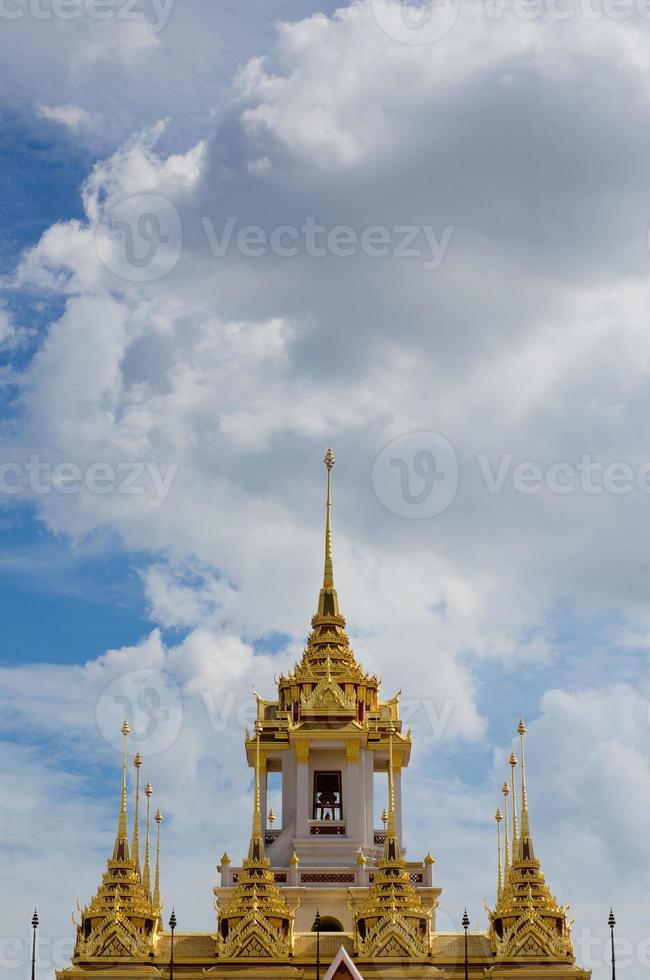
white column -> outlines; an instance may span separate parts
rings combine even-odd
[[[301,746],[295,750],[295,755],[297,767],[296,794],[296,837],[306,839],[309,835],[308,821],[311,815],[311,798],[309,782],[310,769],[308,759],[308,748]]]
[[[348,838],[357,839],[363,842],[364,838],[364,809],[361,798],[361,778],[359,761],[350,761],[349,754],[346,769],[346,780],[347,802],[344,808],[344,816]]]
[[[366,820],[366,842],[367,846],[374,846],[374,752],[371,750],[363,750],[364,761]]]

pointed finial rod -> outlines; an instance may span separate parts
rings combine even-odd
[[[31,980],[35,980],[36,964],[36,938],[39,921],[37,910],[35,908],[31,923],[33,932],[32,945],[31,974]]]
[[[506,873],[510,865],[510,849],[509,830],[508,807],[508,799],[510,791],[507,781],[503,783],[502,792],[504,799],[505,834],[505,850],[504,869]]]
[[[153,898],[153,903],[156,908],[161,908],[160,885],[160,848],[161,826],[163,818],[159,808],[155,815],[155,820],[157,824],[156,866],[155,871],[154,891]]]
[[[394,834],[396,831],[395,801],[393,760],[393,736],[395,731],[395,727],[392,723],[389,729],[389,797],[388,820],[388,831]]]
[[[324,460],[327,470],[326,524],[325,545],[325,556],[323,588],[333,588],[334,584],[333,571],[332,542],[331,519],[331,509],[332,505],[331,494],[331,479],[332,471],[335,461],[335,455],[330,446],[327,451]]]
[[[145,857],[143,873],[143,885],[148,898],[151,899],[151,878],[150,855],[150,823],[151,797],[153,792],[152,787],[150,782],[148,782],[145,789],[145,793],[147,800],[146,827],[145,850]]]
[[[500,898],[503,890],[503,880],[502,857],[501,834],[501,824],[503,819],[500,808],[497,808],[495,818],[497,825],[498,853],[498,888],[497,897]]]
[[[253,835],[258,838],[261,838],[262,834],[261,805],[260,774],[260,742],[261,726],[258,722],[255,727],[256,739],[255,779],[255,796],[253,826]]]
[[[515,773],[518,761],[513,751],[509,759],[509,764],[511,768],[512,809],[513,850],[514,853],[516,843],[519,835],[518,828],[517,805],[517,797]]]
[[[128,827],[127,820],[127,741],[130,730],[127,720],[125,720],[121,728],[121,733],[123,737],[122,787],[121,790],[121,803],[118,824],[118,829],[113,856],[113,860],[120,861],[129,861]]]
[[[521,834],[522,838],[530,838],[530,832],[527,795],[525,771],[525,744],[526,726],[523,720],[520,720],[517,730],[520,736],[521,766]]]
[[[616,980],[615,957],[615,942],[614,931],[616,923],[615,917],[613,912],[613,908],[610,908],[610,913],[608,919],[608,924],[610,929],[611,947],[611,970],[612,980]]]
[[[136,753],[133,762],[136,772],[136,785],[134,815],[134,823],[132,843],[132,855],[134,859],[137,873],[142,882],[142,875],[140,861],[139,817],[140,789],[140,771],[142,764],[142,758],[140,754]]]

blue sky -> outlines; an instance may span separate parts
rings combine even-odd
[[[148,2],[126,21],[116,0],[112,18],[35,19],[28,11],[2,26],[7,44],[1,102],[0,342],[3,476],[22,480],[22,492],[0,494],[0,602],[5,642],[0,653],[4,795],[1,852],[13,857],[1,968],[13,979],[21,968],[21,942],[35,901],[44,924],[41,980],[63,963],[70,911],[94,892],[113,833],[119,761],[116,738],[125,697],[165,821],[165,889],[188,927],[211,929],[215,858],[244,848],[251,792],[241,746],[252,686],[271,696],[275,676],[300,655],[319,588],[324,490],[322,456],[330,440],[336,449],[334,513],[336,579],[355,649],[363,665],[380,673],[387,697],[400,688],[414,728],[414,757],[405,784],[405,834],[412,854],[433,850],[443,894],[441,921],[452,928],[466,904],[483,924],[482,902],[494,890],[494,811],[519,715],[529,722],[533,824],[544,869],[559,899],[574,901],[578,929],[605,941],[608,906],[615,903],[623,937],[622,975],[639,976],[650,880],[650,849],[638,841],[636,817],[650,806],[648,485],[650,348],[648,344],[648,22],[633,2],[629,17],[589,16],[576,0],[567,19],[480,4],[438,4],[432,21],[409,22],[398,0],[250,3],[170,5],[163,24]],[[29,460],[44,467],[47,492],[35,490]],[[604,953],[592,963],[595,978],[606,976]],[[75,876],[64,857],[75,846]]]

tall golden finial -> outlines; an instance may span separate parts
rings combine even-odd
[[[393,735],[395,731],[394,725],[391,724],[389,731],[389,798],[388,821],[388,828],[394,832],[396,824],[395,813],[394,771],[393,770]],[[391,827],[392,820],[392,829]]]
[[[502,792],[504,799],[505,834],[505,845],[504,868],[506,872],[510,864],[510,850],[509,831],[508,808],[508,798],[510,791],[507,781],[503,783]]]
[[[388,787],[388,807],[385,842],[384,843],[384,861],[396,861],[400,860],[400,849],[397,834],[397,825],[395,803],[394,774],[393,757],[393,738],[395,731],[395,726],[391,723],[389,730]]]
[[[501,834],[501,823],[503,819],[500,808],[497,808],[495,818],[497,825],[498,851],[498,888],[497,897],[500,897],[503,889],[503,878],[502,857]]]
[[[136,785],[134,815],[134,823],[132,845],[132,856],[134,859],[137,873],[142,881],[142,875],[140,861],[139,821],[140,782],[140,769],[142,765],[142,758],[139,753],[136,753],[133,762],[136,772]]]
[[[118,830],[113,853],[113,860],[124,862],[129,861],[129,849],[127,815],[127,741],[130,730],[127,720],[125,720],[121,729],[123,740],[122,784],[120,813],[118,823]]]
[[[256,742],[255,767],[255,781],[254,804],[252,827],[252,833],[249,848],[249,860],[254,861],[260,861],[264,856],[264,843],[262,833],[261,798],[260,785],[260,743],[261,725],[258,721],[255,726]]]
[[[332,507],[332,471],[335,461],[334,452],[329,447],[324,460],[327,470],[326,518],[325,539],[325,554],[323,583],[320,593],[317,617],[336,617],[340,616],[337,593],[334,587],[332,543],[331,511]]]
[[[327,589],[334,587],[333,570],[332,545],[331,524],[331,475],[335,460],[335,455],[330,446],[326,453],[324,460],[327,470],[326,522],[325,545],[325,557],[323,587]]]
[[[520,736],[521,768],[521,836],[526,839],[530,837],[530,832],[525,770],[525,742],[526,726],[523,720],[520,720],[517,730]]]
[[[150,856],[150,814],[151,798],[153,790],[150,782],[148,782],[145,791],[147,802],[146,829],[145,852],[145,857],[143,875],[143,885],[148,898],[151,899],[151,879]]]
[[[509,759],[509,764],[511,768],[512,809],[513,848],[513,854],[519,834],[518,829],[517,804],[517,795],[515,773],[518,762],[514,752],[512,752]]]
[[[156,908],[161,908],[160,887],[160,848],[161,826],[163,818],[159,808],[155,815],[155,820],[157,824],[156,866],[155,869],[155,878],[153,899],[153,903]]]

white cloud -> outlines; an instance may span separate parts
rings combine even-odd
[[[116,129],[148,127],[98,163],[83,188],[84,221],[57,222],[21,260],[15,286],[52,293],[64,308],[22,376],[20,416],[6,450],[22,461],[38,446],[55,462],[180,465],[169,496],[159,510],[132,494],[45,494],[37,501],[48,528],[77,540],[101,527],[114,527],[128,549],[157,556],[142,570],[153,619],[191,632],[178,647],[166,648],[159,634],[83,668],[26,668],[4,674],[8,719],[58,742],[62,718],[83,743],[84,760],[112,759],[95,728],[96,701],[123,670],[144,669],[168,673],[187,704],[180,738],[149,765],[170,811],[168,881],[183,895],[193,877],[202,886],[186,900],[184,919],[209,929],[212,862],[235,821],[219,809],[225,796],[244,829],[249,818],[240,729],[252,683],[270,694],[273,674],[299,654],[318,590],[323,506],[322,452],[331,439],[340,456],[335,472],[335,557],[342,605],[360,661],[382,675],[387,695],[402,687],[422,734],[414,759],[411,853],[424,852],[431,827],[450,926],[469,896],[493,887],[493,798],[500,776],[486,780],[476,771],[501,738],[504,713],[515,700],[543,706],[531,729],[531,795],[543,864],[560,898],[573,897],[581,924],[599,922],[623,866],[636,871],[619,904],[637,942],[649,854],[632,859],[626,839],[648,802],[643,686],[609,685],[609,673],[635,674],[647,629],[647,495],[522,493],[507,479],[502,493],[487,492],[476,454],[548,467],[589,453],[599,462],[622,461],[636,469],[648,461],[648,219],[640,205],[647,180],[647,64],[626,54],[642,50],[648,28],[638,21],[530,24],[511,15],[490,23],[479,4],[467,4],[449,36],[429,46],[399,45],[379,29],[370,2],[359,2],[330,18],[322,14],[282,26],[274,49],[246,64],[227,99],[207,71],[195,83],[200,110],[180,127],[186,138],[178,152],[180,94],[164,104],[185,63],[170,58],[194,22],[137,47],[151,72],[125,73],[111,92],[117,102],[137,82],[137,111],[122,113]],[[442,265],[432,274],[417,257],[246,257],[235,245],[220,259],[210,252],[202,219],[210,218],[219,232],[230,215],[245,225],[300,227],[309,216],[327,226],[452,225],[455,237]],[[434,521],[409,521],[387,511],[372,490],[372,464],[378,451],[404,433],[440,431],[453,443],[460,462],[460,492],[448,510]],[[142,194],[165,200],[180,220],[183,246],[153,282],[136,276],[112,211],[135,233]],[[80,99],[79,85],[110,80],[111,33],[85,61],[78,49],[70,78],[53,80],[52,106],[79,105],[109,120],[108,84],[91,85],[94,98]],[[252,643],[273,630],[289,637],[277,659],[253,656]],[[606,619],[588,648],[571,634],[579,617]],[[199,44],[188,49],[201,68],[212,52]],[[447,719],[439,741],[426,741],[439,717]],[[37,782],[43,758],[36,747],[29,763]],[[629,661],[601,648],[628,644]],[[465,780],[446,776],[452,765],[469,772]],[[235,710],[236,724],[220,731],[225,713]],[[61,748],[57,771],[66,773],[70,761]],[[149,219],[140,246],[156,238]]]
[[[81,130],[93,130],[98,124],[98,120],[91,113],[79,106],[72,104],[57,106],[50,106],[40,103],[35,106],[39,115],[51,121],[56,122],[68,128],[73,132],[77,132]]]

